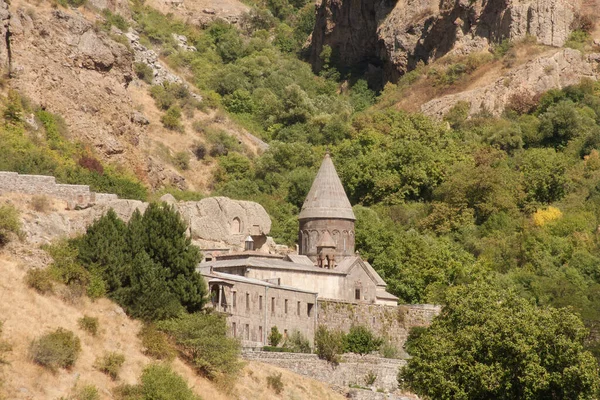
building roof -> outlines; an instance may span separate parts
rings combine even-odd
[[[328,248],[336,248],[336,245],[329,231],[325,231],[317,245],[317,248],[323,247]]]
[[[369,263],[358,256],[353,256],[344,258],[335,269],[341,272],[349,273],[355,265],[360,265],[366,272],[371,278],[377,286],[383,287],[387,286],[385,282]]]
[[[280,289],[293,291],[298,292],[314,294],[318,294],[318,293],[302,289],[295,287],[280,285],[265,281],[257,279],[245,277],[239,275],[224,273],[220,272],[210,271],[210,267],[200,267],[200,273],[206,278],[209,284],[213,282],[227,282],[227,281],[244,283],[267,287],[274,287]]]
[[[339,177],[329,154],[326,154],[309,192],[305,200],[298,219],[321,218],[326,218],[355,220],[356,219]]]
[[[334,269],[326,269],[317,267],[313,265],[302,264],[278,259],[261,258],[256,256],[252,257],[239,259],[231,259],[201,262],[198,267],[199,269],[212,266],[214,270],[224,270],[229,268],[244,267],[249,267],[261,269],[273,269],[288,270],[310,272],[319,274],[340,275],[345,275],[345,272]]]
[[[310,259],[310,258],[305,255],[289,254],[288,254],[284,257],[286,257],[285,261],[290,261],[294,263],[307,265],[312,266],[314,266],[314,264]]]

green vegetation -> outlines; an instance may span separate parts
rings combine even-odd
[[[94,365],[95,368],[111,377],[111,379],[116,380],[118,377],[119,372],[122,366],[125,361],[125,356],[122,354],[114,352],[109,352],[111,353],[106,353],[101,357],[97,359]]]
[[[27,286],[32,288],[41,294],[52,293],[54,288],[50,275],[46,269],[29,269],[26,274],[25,279]]]
[[[114,390],[115,398],[119,400],[201,400],[193,392],[182,377],[173,371],[168,365],[155,364],[147,366],[143,371],[140,380],[140,384],[136,385],[121,385]]]
[[[82,318],[78,319],[78,326],[83,330],[87,332],[93,336],[95,336],[98,334],[99,324],[98,318],[85,315]]]
[[[542,399],[561,398],[594,399],[600,386],[598,366],[591,353],[584,351],[584,342],[587,332],[580,320],[566,309],[539,308],[511,291],[499,290],[490,284],[476,283],[448,290],[448,302],[441,316],[435,319],[431,327],[412,340],[410,348],[412,357],[398,377],[404,385],[420,395],[435,399]]]
[[[345,344],[344,341],[344,333],[340,331],[329,331],[324,325],[319,325],[315,334],[315,342],[316,354],[322,359],[324,359],[334,364],[338,364],[340,360],[339,355],[343,353]]]
[[[89,185],[94,192],[115,193],[124,198],[145,200],[147,196],[147,190],[137,179],[116,167],[108,165],[104,166],[80,144],[71,139],[64,120],[59,116],[38,108],[31,107],[30,101],[11,90],[6,99],[0,99],[4,109],[0,121],[0,152],[4,155],[0,160],[0,170],[17,172],[27,174],[52,175],[60,183]],[[29,114],[33,113],[36,121],[43,129],[36,131],[22,118],[25,113]],[[2,226],[0,226],[0,236],[2,231]]]
[[[283,345],[283,349],[288,349],[292,352],[299,353],[311,353],[311,349],[310,342],[300,331],[294,330],[285,341]]]
[[[144,354],[157,360],[171,361],[176,356],[176,351],[170,343],[166,334],[158,330],[154,324],[145,324],[143,328],[139,332],[138,336],[141,340]]]
[[[240,352],[240,344],[236,339],[227,337],[227,325],[224,315],[196,313],[194,314],[185,314],[175,319],[166,320],[158,323],[158,328],[170,335],[178,346],[180,355],[194,366],[197,371],[210,378],[224,384],[230,384],[243,365],[238,359]]]
[[[271,329],[270,333],[268,336],[268,341],[269,345],[273,347],[277,347],[281,341],[283,337],[283,335],[281,334],[276,326],[272,326]]]
[[[0,248],[7,244],[14,236],[21,237],[21,225],[19,213],[17,209],[13,206],[9,204],[0,205]]]
[[[363,326],[353,326],[345,336],[345,346],[344,351],[346,352],[360,354],[367,354],[379,350],[384,340],[375,337],[369,329]]]
[[[207,289],[204,281],[195,268],[200,259],[200,252],[186,235],[186,226],[174,208],[165,204],[151,203],[143,215],[137,210],[127,224],[120,220],[112,210],[89,226],[85,235],[70,242],[67,248],[72,252],[73,262],[85,265],[83,272],[99,276],[109,296],[123,306],[129,315],[148,321],[165,319],[174,317],[185,311],[192,312],[201,310],[206,300]]]
[[[272,389],[278,396],[282,392],[284,388],[284,384],[281,378],[282,378],[282,373],[277,373],[279,374],[274,374],[267,376],[267,386]]]
[[[73,366],[76,361],[81,350],[80,340],[75,336],[73,332],[59,328],[54,331],[46,334],[34,340],[31,344],[29,350],[29,354],[32,361],[53,371],[59,368],[69,368]]]
[[[100,395],[97,387],[93,385],[84,385],[84,386],[76,390],[76,394],[68,399],[70,400],[100,400]]]

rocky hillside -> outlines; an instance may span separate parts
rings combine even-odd
[[[580,2],[564,0],[516,0],[490,1],[444,0],[356,1],[324,0],[318,5],[316,23],[312,38],[311,62],[318,71],[324,64],[320,56],[324,46],[330,46],[333,51],[332,59],[340,66],[358,66],[373,73],[380,69],[383,81],[395,81],[406,72],[415,68],[420,61],[427,63],[450,53],[463,54],[487,49],[492,43],[497,43],[505,39],[517,40],[529,35],[536,37],[539,43],[551,46],[563,46],[569,36],[572,23],[580,11]]]

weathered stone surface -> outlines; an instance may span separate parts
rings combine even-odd
[[[396,2],[385,0],[358,0],[354,1],[324,0],[317,7],[317,19],[312,38],[311,62],[317,70],[324,66],[320,55],[325,44],[333,49],[332,61],[343,66],[381,67],[384,80],[395,80],[404,73],[414,68],[419,61],[429,62],[453,51],[464,53],[483,50],[491,43],[507,39],[514,40],[530,35],[535,36],[540,43],[553,46],[562,46],[569,36],[571,23],[580,6],[579,1],[557,0],[456,1],[452,0],[400,0]]]
[[[182,202],[177,204],[180,213],[191,229],[192,239],[204,242],[221,242],[242,250],[244,238],[248,235],[267,235],[271,228],[271,220],[262,206],[257,203],[246,201],[238,201],[223,197],[210,197],[197,202]]]
[[[543,93],[553,88],[560,88],[578,83],[585,77],[596,80],[598,76],[597,68],[599,59],[598,54],[584,55],[578,51],[569,48],[558,51],[553,55],[540,57],[515,69],[488,85],[471,90],[434,99],[424,104],[421,108],[422,113],[441,119],[453,106],[462,101],[470,103],[470,116],[484,110],[497,116],[501,114],[514,95],[533,96]]]

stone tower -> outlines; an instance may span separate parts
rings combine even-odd
[[[308,256],[314,263],[323,268],[334,268],[344,257],[354,255],[355,243],[355,217],[350,203],[346,195],[330,156],[326,154],[301,210],[299,217],[299,254]]]

